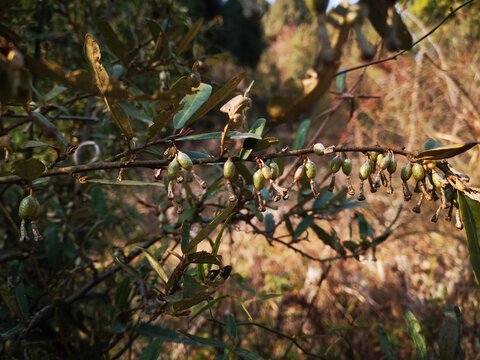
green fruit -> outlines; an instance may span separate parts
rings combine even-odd
[[[305,173],[305,169],[304,165],[300,165],[297,169],[294,175],[294,181],[296,182],[301,180]]]
[[[331,164],[331,169],[332,173],[335,173],[339,171],[341,167],[343,162],[341,158],[338,156],[336,156],[332,159]]]
[[[412,174],[415,180],[420,181],[424,179],[425,177],[425,173],[424,169],[422,165],[418,163],[414,163],[412,167]]]
[[[390,162],[387,168],[387,171],[391,174],[392,174],[396,171],[397,167],[397,161],[395,157],[391,157],[390,160]]]
[[[382,169],[386,169],[389,167],[391,160],[392,157],[390,155],[386,156],[379,156],[384,154],[379,154],[379,155],[377,158],[377,165]]]
[[[345,175],[349,176],[352,170],[352,160],[349,158],[345,158],[342,163],[342,171]]]
[[[360,167],[359,172],[359,177],[362,181],[367,179],[370,175],[372,171],[372,167],[369,161],[367,161]]]
[[[185,170],[189,170],[192,169],[193,165],[193,163],[190,157],[186,154],[180,151],[178,151],[177,158],[179,163]]]
[[[259,168],[253,175],[253,181],[255,188],[255,189],[260,190],[264,188],[265,184],[265,179],[263,175],[261,170]]]
[[[316,166],[312,161],[308,160],[305,165],[305,171],[308,178],[309,179],[314,179],[317,173],[317,169]]]
[[[270,168],[272,173],[272,179],[275,180],[277,179],[280,173],[280,170],[278,164],[275,162],[271,162],[269,165]]]
[[[443,174],[442,174],[437,171],[433,171],[432,174],[432,181],[434,186],[438,188],[441,188],[447,185],[448,183]]]
[[[318,155],[320,156],[324,155],[324,151],[325,149],[324,145],[320,143],[315,143],[313,147],[313,152]]]
[[[407,181],[412,175],[412,166],[410,163],[406,163],[408,164],[405,164],[401,171],[401,178],[403,181]]]
[[[225,162],[223,170],[224,170],[224,177],[227,179],[232,179],[235,173],[235,167],[234,162],[230,159],[232,158],[227,158],[229,159]]]
[[[376,161],[379,154],[377,151],[372,151],[368,154],[370,154],[370,159],[373,159],[371,160]]]
[[[168,180],[175,180],[177,177],[180,169],[180,165],[176,158],[169,163],[167,172]]]
[[[18,213],[21,219],[26,220],[34,220],[38,217],[40,209],[40,205],[37,199],[32,196],[28,196],[23,199],[20,203]]]
[[[271,180],[273,175],[271,170],[269,166],[262,166],[261,170],[263,177],[267,180]]]

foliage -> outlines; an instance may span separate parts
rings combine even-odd
[[[337,137],[325,147],[316,140],[322,128],[308,118],[312,107],[336,84],[341,101],[351,101],[351,114],[358,105],[349,77],[337,74],[350,34],[359,29],[369,8],[369,20],[390,51],[411,48],[411,36],[396,9],[388,2],[374,9],[370,1],[310,15],[317,25],[300,29],[318,29],[321,46],[305,77],[285,81],[286,90],[270,98],[268,119],[251,116],[255,89],[240,71],[226,79],[216,79],[224,54],[209,52],[219,47],[235,54],[239,62],[254,67],[264,46],[255,1],[211,1],[193,6],[190,2],[157,1],[140,9],[130,2],[52,4],[46,2],[5,3],[19,17],[0,19],[0,76],[2,80],[0,126],[0,146],[3,156],[0,172],[0,242],[2,249],[0,275],[3,281],[0,292],[3,302],[0,314],[1,346],[6,358],[130,358],[153,359],[174,354],[170,343],[184,344],[200,359],[215,351],[218,359],[235,358],[252,359],[271,358],[278,351],[259,342],[267,333],[289,342],[283,355],[286,359],[292,347],[314,358],[335,358],[333,347],[346,332],[362,330],[363,325],[328,325],[329,339],[313,343],[301,336],[304,319],[295,336],[282,330],[282,323],[275,325],[254,320],[260,304],[289,304],[275,292],[289,290],[288,276],[278,278],[271,294],[252,287],[233,263],[237,260],[222,253],[236,229],[247,230],[325,267],[317,278],[315,295],[290,297],[290,302],[313,312],[319,288],[327,278],[333,261],[376,256],[397,228],[402,206],[390,220],[379,223],[362,212],[363,200],[383,188],[392,196],[398,156],[414,169],[401,177],[404,199],[410,201],[409,179],[419,195],[413,212],[420,212],[423,200],[440,203],[431,220],[436,223],[443,210],[449,219],[459,206],[463,222],[457,217],[457,228],[465,224],[473,270],[478,275],[478,205],[480,190],[468,185],[469,179],[446,160],[471,150],[479,141],[444,146],[430,140],[422,151],[409,151],[389,145],[350,145]],[[440,356],[447,359],[462,356],[460,310],[448,305],[440,334]],[[408,309],[403,313],[419,359],[427,358],[434,342],[422,334],[420,323]],[[319,258],[301,249],[313,234],[331,252],[329,257]],[[376,326],[381,349],[390,358],[395,358],[395,350],[382,326]],[[337,232],[332,223],[353,213],[347,231]],[[295,21],[306,21],[305,6],[295,3]],[[279,1],[271,8],[270,21],[277,10],[286,4]],[[295,130],[286,135],[279,126],[286,123]],[[360,181],[358,196],[355,188],[358,168]],[[251,328],[263,334],[253,339]],[[230,307],[227,313],[221,305],[228,301]],[[354,356],[352,346],[344,355]],[[230,291],[231,285],[243,290]]]

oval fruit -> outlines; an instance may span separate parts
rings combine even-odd
[[[261,170],[259,168],[253,175],[253,181],[255,189],[260,190],[264,188],[265,184],[265,179],[263,175]]]
[[[397,167],[397,161],[395,157],[391,157],[390,160],[389,164],[387,168],[387,171],[391,174],[392,174],[396,171]]]
[[[279,167],[277,163],[272,161],[269,165],[270,168],[272,173],[272,179],[275,180],[277,179],[280,173],[280,171]]]
[[[425,173],[424,169],[422,165],[418,163],[414,163],[412,167],[412,174],[415,180],[420,181],[424,179],[425,177]]]
[[[294,175],[294,180],[295,182],[300,181],[303,176],[305,173],[305,167],[302,165],[300,165],[297,169]]]
[[[346,175],[348,176],[351,173],[353,165],[352,164],[352,160],[348,157],[344,159],[342,163],[342,172]]]
[[[224,177],[227,179],[232,179],[235,173],[235,167],[234,162],[230,159],[232,158],[228,158],[224,165],[224,169],[223,167],[224,173]]]
[[[412,166],[410,163],[406,163],[408,164],[405,164],[401,171],[401,178],[404,182],[405,181],[409,180],[412,175]]]
[[[379,162],[378,157],[377,158],[377,165],[382,169],[387,169],[389,166],[391,162],[392,157],[389,155],[385,156],[383,156]],[[380,158],[380,155],[379,156]]]
[[[40,205],[37,199],[36,199],[32,196],[28,196],[23,199],[20,203],[18,213],[19,217],[24,220],[34,220],[38,217],[40,208]]]
[[[312,179],[316,177],[317,171],[316,165],[310,160],[308,160],[305,165],[305,171],[308,178],[308,179]]]
[[[336,156],[332,159],[331,164],[331,169],[332,173],[335,173],[339,171],[341,167],[343,162],[341,158],[338,156]]]
[[[177,177],[180,169],[180,165],[176,158],[169,163],[167,172],[168,180],[175,180]]]
[[[273,176],[272,172],[270,168],[271,167],[264,165],[266,166],[262,166],[261,170],[264,178],[267,180],[271,180]]]
[[[315,143],[313,147],[313,152],[318,155],[320,156],[324,155],[324,151],[325,149],[324,145],[320,143]]]
[[[372,171],[372,167],[369,161],[368,160],[360,167],[359,172],[359,177],[362,181],[367,179],[370,175]]]
[[[178,151],[177,158],[179,163],[185,170],[189,170],[192,169],[193,165],[193,163],[191,159],[187,154],[180,151]]]

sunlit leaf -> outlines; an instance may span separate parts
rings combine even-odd
[[[133,105],[127,101],[125,100],[118,100],[118,105],[129,115],[133,118],[137,119],[145,123],[149,124],[153,124],[152,118],[147,115],[143,113]]]
[[[239,156],[242,159],[247,159],[250,155],[257,144],[259,139],[261,139],[261,134],[262,136],[266,123],[266,119],[262,118],[260,118],[256,120],[256,121],[252,126],[249,131],[249,133],[253,135],[254,134],[258,136],[255,141],[254,139],[250,140],[249,139],[245,140],[241,150]]]
[[[187,255],[187,263],[206,264],[210,264],[221,265],[221,256],[216,254],[212,254],[205,251],[199,251],[201,252],[191,253]]]
[[[210,133],[204,133],[200,134],[190,135],[176,139],[176,141],[185,141],[202,140],[217,139],[221,139],[222,135],[222,132],[214,132]],[[251,133],[243,133],[236,131],[227,131],[227,136],[232,139],[246,139],[250,138],[255,139],[260,139],[261,136]]]
[[[148,261],[150,265],[159,276],[162,281],[166,284],[168,281],[168,276],[162,266],[158,261],[147,249],[142,248],[138,247],[144,254]]]
[[[429,359],[426,345],[426,341],[424,336],[421,332],[421,327],[419,323],[413,314],[410,310],[405,310],[403,316],[407,322],[408,326],[408,332],[410,336],[414,341],[416,350],[416,359],[421,360],[427,360]]]
[[[467,243],[469,252],[470,260],[477,282],[480,282],[480,203],[469,198],[459,191],[457,191],[457,198],[460,210],[461,218],[465,228],[467,239]]]
[[[342,73],[342,74],[336,76],[336,87],[339,92],[344,93],[346,89],[346,73]]]
[[[178,56],[184,51],[200,30],[202,25],[203,25],[204,19],[200,18],[192,25],[188,31],[184,36],[178,43],[175,50],[176,55]]]
[[[50,101],[51,100],[60,94],[64,92],[67,88],[63,86],[58,86],[53,88],[44,96],[44,100],[46,101]]]
[[[416,157],[417,160],[440,160],[450,158],[460,154],[467,151],[476,145],[480,144],[477,140],[473,142],[467,142],[463,144],[459,144],[447,146],[440,147],[424,151],[419,153]]]
[[[184,127],[187,122],[190,118],[207,100],[211,94],[212,90],[211,85],[207,84],[201,83],[199,87],[194,89],[198,91],[193,94],[187,95],[183,98],[181,102],[185,106],[177,113],[176,113],[173,119],[174,127],[177,129]],[[191,124],[192,122],[188,123]]]

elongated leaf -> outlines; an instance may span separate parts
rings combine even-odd
[[[162,350],[163,340],[161,339],[157,339],[149,344],[145,349],[142,354],[140,358],[140,360],[157,360],[160,356]]]
[[[104,99],[108,109],[112,116],[112,118],[116,124],[120,129],[126,138],[129,140],[133,138],[133,129],[131,125],[130,120],[127,114],[123,108],[119,106],[117,102],[106,97]]]
[[[338,91],[342,93],[345,92],[346,88],[346,73],[342,73],[344,74],[337,75],[336,78],[336,87]]]
[[[153,124],[152,118],[149,116],[143,113],[133,105],[127,101],[125,100],[118,100],[118,105],[129,115],[133,118],[137,119],[145,123],[149,124]]]
[[[306,120],[302,122],[297,131],[294,141],[292,145],[292,150],[297,150],[302,148],[307,138],[311,123],[311,121],[310,120]]]
[[[181,232],[181,237],[182,241],[181,242],[181,246],[182,252],[186,252],[184,250],[188,243],[190,239],[190,233],[191,225],[189,221],[185,221],[182,223]]]
[[[89,183],[93,183],[105,185],[122,186],[154,186],[163,188],[166,186],[162,183],[158,182],[146,182],[134,180],[122,180],[122,181],[110,179],[87,179],[88,184]]]
[[[226,208],[216,217],[205,227],[198,233],[196,237],[192,239],[186,247],[184,252],[188,253],[191,251],[203,240],[221,223],[226,220],[233,211],[237,205],[237,201],[230,203],[227,208]]]
[[[152,39],[157,39],[162,29],[159,23],[151,19],[148,19],[146,20],[148,28],[152,36]]]
[[[201,83],[199,87],[195,88],[197,92],[193,94],[187,95],[182,99],[183,108],[177,113],[175,115],[173,119],[174,127],[177,129],[184,127],[187,122],[190,118],[207,100],[210,96],[212,91],[212,86],[208,84]],[[192,122],[188,123],[191,124]]]
[[[153,338],[157,338],[167,342],[180,343],[195,345],[198,345],[198,342],[189,339],[181,336],[176,331],[166,328],[145,323],[140,325],[134,330],[138,333],[144,336]]]
[[[247,159],[248,157],[252,152],[256,145],[257,145],[258,141],[258,140],[251,139],[253,140],[246,139],[248,140],[245,140],[241,150],[239,156],[242,159]],[[253,134],[258,135],[261,140],[261,134],[262,136],[266,123],[266,119],[263,118],[259,118],[252,126],[249,131],[250,134]]]
[[[421,333],[421,327],[419,323],[411,311],[405,310],[403,316],[407,322],[408,326],[408,332],[410,336],[414,341],[416,349],[416,359],[421,360],[428,360],[428,354],[426,346],[426,342],[425,338]]]
[[[221,139],[222,132],[213,132],[211,133],[207,133],[192,135],[187,136],[178,138],[176,141],[185,141],[202,140],[217,139]],[[255,139],[261,139],[261,136],[253,133],[243,133],[235,131],[227,131],[227,136],[232,139],[246,139],[250,138]]]
[[[246,360],[265,360],[261,356],[250,351],[242,348],[235,348],[233,351],[243,359]]]
[[[192,335],[182,331],[178,331],[181,333],[189,338],[189,339],[201,344],[215,347],[219,348],[228,349],[229,345],[228,344],[221,341],[216,340],[208,338],[205,338],[194,335]]]
[[[381,326],[377,325],[377,334],[381,348],[386,357],[387,360],[397,360],[397,357],[392,347],[384,330]]]
[[[32,181],[40,177],[44,173],[45,169],[45,165],[39,160],[34,158],[29,158],[31,159],[23,160],[23,159],[15,161],[12,165],[12,173],[17,176],[21,177],[23,179],[28,181]]]
[[[447,146],[440,147],[424,151],[419,153],[416,157],[416,159],[421,160],[440,160],[450,158],[460,154],[467,151],[476,145],[480,143],[480,142],[476,141],[472,142],[467,142],[463,144],[459,144]]]
[[[189,263],[204,264],[210,264],[221,265],[221,256],[219,255],[209,253],[205,251],[202,251],[194,253],[188,254],[187,258],[187,262]]]
[[[233,317],[229,314],[227,317],[226,323],[226,327],[227,335],[229,336],[230,340],[234,340],[238,333],[236,323]]]
[[[10,291],[3,287],[0,287],[0,295],[3,301],[7,306],[13,314],[20,318],[22,317],[22,314],[15,298],[10,292]]]
[[[112,28],[108,22],[100,18],[97,23],[100,33],[103,35],[105,43],[112,53],[125,65],[127,65],[128,61],[126,54],[125,48],[123,44],[119,39],[117,35]]]
[[[46,101],[50,101],[51,100],[60,94],[64,92],[67,88],[63,86],[58,86],[53,88],[44,96],[44,100]]]
[[[142,248],[138,248],[143,252],[147,259],[150,265],[159,276],[162,281],[166,284],[168,281],[168,277],[165,271],[161,265],[158,261],[147,249]]]
[[[152,119],[153,123],[148,129],[148,138],[150,139],[157,136],[166,126],[171,120],[174,116],[174,112],[161,112]]]
[[[46,146],[46,147],[50,147],[55,148],[49,144],[36,140],[30,140],[26,142],[25,142],[23,146],[23,148],[32,148]]]
[[[237,86],[244,77],[245,75],[245,71],[229,80],[226,84],[211,95],[206,102],[202,104],[198,110],[192,115],[185,125],[186,126],[190,125],[194,121],[204,116],[205,115],[228,96],[235,90]]]
[[[200,18],[193,24],[189,30],[184,36],[177,44],[175,53],[178,56],[184,51],[200,30],[202,25],[203,25],[204,19]]]
[[[124,309],[126,305],[131,291],[130,281],[129,277],[125,277],[120,284],[119,284],[115,293],[115,303],[116,307],[120,310]]]
[[[190,319],[190,321],[192,321],[197,317],[210,308],[214,305],[222,300],[230,297],[230,295],[224,295],[211,301],[209,301],[208,305],[206,305],[197,311]]]
[[[304,233],[313,222],[314,219],[313,216],[309,215],[309,216],[304,217],[295,230],[294,236],[297,238]]]
[[[459,191],[457,197],[459,205],[461,217],[465,228],[470,260],[477,282],[480,282],[480,203],[477,202],[469,198]]]
[[[440,360],[456,360],[457,347],[459,339],[458,326],[457,321],[457,317],[453,306],[447,303],[445,306],[445,311],[444,313],[445,317],[442,325],[439,331],[438,346],[439,344]]]
[[[45,126],[50,129],[52,129],[51,131],[55,133],[57,137],[62,143],[64,146],[68,146],[68,143],[62,134],[49,119],[42,114],[38,111],[35,111],[31,114]]]

